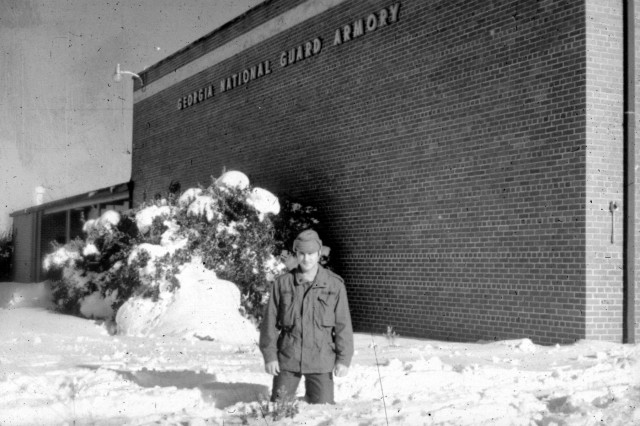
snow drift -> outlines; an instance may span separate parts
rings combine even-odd
[[[148,298],[132,297],[117,311],[116,320],[118,333],[133,336],[177,336],[206,339],[233,344],[255,344],[258,338],[256,326],[240,314],[240,291],[234,283],[217,278],[214,272],[203,267],[200,260],[196,258],[182,267],[180,272],[176,277],[180,283],[179,288],[173,292],[161,292],[159,300],[155,301]]]

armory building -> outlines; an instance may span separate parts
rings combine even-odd
[[[134,87],[132,189],[131,198],[134,206],[166,190],[174,180],[184,188],[208,183],[224,169],[243,170],[255,185],[320,209],[322,220],[320,234],[331,249],[337,272],[345,278],[356,331],[381,333],[391,325],[402,335],[457,340],[528,338],[540,343],[570,342],[582,338],[632,342],[638,334],[638,280],[635,274],[636,209],[634,127],[635,54],[633,3],[610,0],[428,0],[271,0],[264,3],[142,72]]]

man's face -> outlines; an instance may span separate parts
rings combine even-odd
[[[314,269],[318,264],[320,257],[320,252],[309,253],[305,253],[300,251],[296,251],[296,255],[298,262],[299,266],[303,272],[308,272]]]

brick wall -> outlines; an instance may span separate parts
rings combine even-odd
[[[397,3],[375,0],[365,2],[349,1],[135,104],[132,178],[135,184],[134,203],[167,189],[171,180],[179,180],[184,190],[199,183],[206,185],[224,168],[243,170],[254,184],[320,207],[323,217],[322,237],[331,248],[339,272],[346,280],[355,329],[380,333],[390,324],[402,335],[459,340],[496,339],[527,337],[542,343],[569,342],[586,336],[586,228],[604,219],[585,207],[586,183],[586,65],[585,7],[583,1],[400,1],[400,21],[334,47],[335,30]],[[265,60],[271,60],[273,73],[221,94],[218,80]],[[324,46],[319,54],[282,68],[279,63],[280,53],[320,36]],[[215,97],[181,111],[176,108],[178,98],[211,83],[216,87]],[[300,1],[271,1],[244,18],[254,26],[271,15],[270,7],[288,8]],[[161,62],[164,73],[185,62],[180,55]],[[231,25],[222,29],[226,41],[241,33],[240,26]],[[162,74],[158,68],[151,68],[148,82]]]
[[[623,127],[623,68],[622,3],[617,1],[588,0],[587,5],[587,50],[590,59],[587,63],[587,141],[586,186],[587,238],[586,253],[588,274],[586,281],[587,293],[586,308],[587,338],[622,341],[623,294],[622,289],[623,257],[622,253],[623,231]],[[611,202],[618,208],[610,211]]]

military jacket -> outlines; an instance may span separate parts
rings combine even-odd
[[[332,371],[337,362],[349,367],[353,354],[353,333],[345,286],[342,277],[320,266],[313,282],[302,284],[297,282],[294,270],[279,277],[272,284],[260,331],[260,349],[266,363],[278,360],[280,369],[300,373],[324,373]]]

